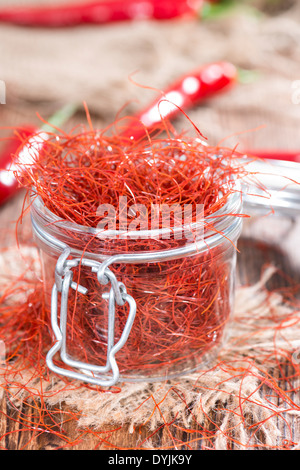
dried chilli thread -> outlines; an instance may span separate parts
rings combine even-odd
[[[35,166],[29,165],[22,178],[22,184],[28,187],[35,185],[37,193],[42,197],[45,204],[52,212],[63,219],[89,227],[96,227],[99,221],[97,210],[99,204],[110,204],[117,206],[118,198],[125,195],[128,199],[128,205],[136,203],[144,204],[149,211],[152,204],[204,204],[204,216],[210,216],[223,206],[234,189],[233,175],[240,177],[247,172],[242,163],[237,164],[239,157],[231,150],[206,147],[200,141],[188,139],[159,139],[149,142],[136,142],[116,136],[103,138],[97,131],[86,131],[72,136],[59,138],[50,136]],[[220,198],[220,190],[224,191]],[[218,159],[216,155],[223,155]]]
[[[213,230],[219,232],[212,216],[227,203],[230,196],[236,191],[235,180],[248,174],[233,150],[205,146],[200,139],[192,139],[181,136],[165,139],[158,137],[144,141],[136,141],[115,135],[106,137],[101,131],[82,128],[73,135],[48,136],[39,158],[34,165],[28,166],[22,178],[23,185],[35,188],[36,195],[40,196],[48,209],[59,218],[89,228],[96,228],[100,220],[97,211],[100,204],[109,204],[117,208],[120,197],[126,196],[128,205],[143,204],[151,215],[152,204],[203,205],[207,222],[206,231]],[[165,262],[130,265],[117,265],[112,268],[118,279],[122,281],[137,303],[137,316],[127,343],[118,354],[118,363],[122,373],[151,375],[154,371],[162,374],[186,367],[193,368],[196,361],[214,347],[220,344],[231,309],[232,261],[234,257],[234,246],[224,238],[218,247],[195,256]],[[69,299],[68,334],[69,354],[81,360],[101,364],[106,363],[107,327],[107,301],[103,300],[102,293],[95,275],[81,267],[78,275],[78,282],[88,288],[88,296],[82,296],[78,292],[71,294]],[[61,232],[63,237],[70,240],[73,248],[94,253],[111,254],[120,252],[131,253],[167,249],[183,246],[189,241],[185,238],[175,239],[148,238],[140,240],[100,239],[86,231],[78,234],[70,228],[64,227]],[[120,338],[128,314],[126,307],[117,309],[115,341]],[[47,281],[48,302],[54,275],[55,257],[44,262],[45,277]],[[120,226],[120,213],[115,228]],[[243,214],[224,214],[241,217]]]

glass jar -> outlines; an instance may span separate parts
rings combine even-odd
[[[246,265],[248,269],[243,269],[239,274],[241,284],[251,284],[257,282],[257,274],[262,272],[270,265],[276,267],[276,271],[266,286],[270,289],[284,289],[289,293],[293,284],[297,286],[300,281],[300,251],[294,248],[298,246],[300,231],[300,164],[295,162],[268,159],[264,161],[260,160],[251,161],[247,166],[248,171],[255,175],[258,184],[244,186],[243,190],[244,194],[243,199],[245,211],[252,216],[244,222],[242,237],[240,241],[241,265]]]
[[[193,371],[206,361],[214,357],[224,340],[233,305],[236,257],[236,243],[241,231],[242,218],[236,215],[241,213],[241,196],[239,190],[230,196],[226,205],[208,221],[215,229],[200,229],[190,237],[186,236],[167,243],[152,230],[142,239],[130,236],[120,239],[102,239],[96,229],[80,226],[61,220],[47,209],[39,196],[32,200],[32,219],[33,229],[41,256],[47,312],[56,340],[47,357],[48,368],[59,374],[101,386],[111,386],[120,381],[162,380]]]

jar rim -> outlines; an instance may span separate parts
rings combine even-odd
[[[37,212],[43,212],[43,216],[47,219],[45,222],[50,225],[60,228],[65,227],[74,231],[84,233],[101,238],[99,229],[75,223],[61,218],[52,212],[45,204],[41,196],[33,194],[33,189],[30,195],[31,203],[31,207]],[[230,194],[225,204],[215,212],[208,216],[204,217],[204,220],[210,220],[210,225],[215,222],[218,227],[218,231],[227,226],[228,222],[228,217],[234,217],[235,212],[237,214],[242,205],[241,194],[241,185],[237,180],[235,191]],[[168,231],[173,234],[184,229],[187,226],[183,224],[174,227],[171,229],[157,229],[130,231],[111,230],[111,238],[119,238],[123,239],[129,237],[130,238],[152,238],[158,234],[164,234]],[[203,222],[200,224],[195,222],[189,225],[191,233],[194,233],[197,229],[199,225],[203,229]],[[215,231],[211,231],[208,235],[209,236],[216,233]],[[121,235],[127,235],[123,238]]]
[[[75,247],[74,242],[75,238],[71,237],[65,233],[73,230],[81,238],[82,234],[87,234],[95,238],[97,237],[97,229],[78,225],[68,221],[64,221],[56,216],[46,207],[41,198],[36,197],[32,202],[31,211],[32,222],[34,233],[40,241],[57,251],[62,253],[67,247],[74,256],[82,256],[83,252],[85,257],[104,260],[111,257],[124,263],[141,262],[151,262],[164,261],[184,256],[188,256],[207,251],[219,245],[223,242],[235,243],[241,231],[242,225],[242,217],[237,216],[239,215],[242,205],[241,193],[236,185],[236,192],[231,193],[226,204],[220,210],[213,214],[217,221],[218,225],[215,230],[211,230],[199,239],[186,239],[186,244],[179,248],[169,247],[165,250],[159,249],[144,251],[118,251],[102,252],[101,249],[96,252],[93,250],[87,250],[87,245],[83,248]],[[225,209],[229,209],[228,214]]]

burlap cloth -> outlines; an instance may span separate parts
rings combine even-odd
[[[55,30],[22,28],[0,24],[0,79],[5,81],[7,86],[7,105],[0,107],[1,125],[14,125],[23,123],[30,118],[31,122],[39,122],[33,112],[38,111],[46,117],[66,102],[86,100],[97,124],[106,124],[112,121],[122,106],[128,102],[126,113],[134,112],[155,96],[155,92],[135,86],[128,78],[135,70],[134,80],[140,84],[162,89],[175,78],[204,63],[216,60],[229,60],[241,67],[259,71],[256,80],[237,87],[229,93],[221,95],[190,112],[190,116],[212,143],[236,134],[227,140],[228,145],[239,141],[244,146],[300,148],[299,127],[300,108],[295,81],[300,79],[300,2],[285,2],[288,9],[280,14],[260,17],[239,12],[225,19],[203,24],[198,21],[146,22],[117,24],[108,26],[82,27]],[[299,410],[273,402],[262,390],[267,380],[268,364],[264,364],[263,372],[258,358],[268,353],[270,360],[283,351],[292,351],[299,346],[299,320],[286,325],[283,336],[277,337],[278,324],[273,320],[288,319],[296,313],[283,304],[281,296],[275,293],[270,297],[262,286],[272,271],[267,271],[264,278],[257,285],[238,290],[233,338],[241,339],[229,344],[219,358],[225,364],[236,358],[243,373],[234,379],[232,369],[221,365],[201,375],[194,375],[169,383],[150,385],[145,384],[125,385],[120,394],[101,394],[72,386],[54,397],[53,393],[63,385],[53,376],[51,383],[32,383],[33,390],[42,386],[46,402],[51,405],[64,403],[83,413],[78,426],[99,429],[109,423],[115,425],[129,424],[131,432],[138,425],[147,423],[149,433],[177,417],[177,422],[187,428],[195,424],[195,418],[200,426],[215,409],[223,409],[220,427],[210,444],[217,449],[226,449],[233,429],[237,448],[260,445],[282,447],[284,439],[279,422],[290,416],[299,417]],[[24,376],[18,379],[19,391],[14,393],[17,402],[26,394],[21,385],[31,378]],[[2,231],[9,216],[6,207],[1,213]],[[300,439],[299,428],[290,447],[297,448]],[[177,128],[188,127],[188,122],[181,117],[177,122]],[[0,0],[0,6],[21,3],[16,0]],[[259,131],[235,135],[263,125],[267,126]],[[8,259],[2,258],[3,272],[8,270]],[[12,271],[16,275],[17,265],[14,259],[11,263]],[[259,438],[253,431],[254,425],[262,431]],[[145,446],[151,447],[151,439]]]

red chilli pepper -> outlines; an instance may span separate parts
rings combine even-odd
[[[13,135],[0,155],[0,205],[4,203],[18,192],[19,188],[19,184],[15,176],[15,172],[21,172],[22,166],[32,164],[39,156],[40,151],[46,146],[48,137],[48,132],[54,132],[60,128],[64,123],[74,115],[78,108],[78,104],[69,104],[58,111],[39,129],[32,126],[27,126],[18,130],[18,134]]]
[[[196,15],[204,0],[104,0],[87,3],[72,4],[44,7],[15,7],[0,9],[0,21],[22,25],[50,27],[56,27],[71,26],[81,24],[100,24],[119,21],[149,19],[166,20],[186,15]]]
[[[162,118],[174,118],[179,114],[181,109],[186,109],[190,108],[204,100],[230,87],[237,81],[238,73],[236,68],[233,64],[226,62],[219,62],[204,66],[182,77],[174,83],[164,92],[164,96],[157,99],[148,107],[134,116],[130,125],[122,134],[125,137],[133,137],[137,139],[145,136],[145,128],[150,132],[155,126],[161,122]]]
[[[267,150],[260,149],[256,150],[246,150],[242,152],[244,154],[250,156],[254,156],[263,159],[268,159],[286,161],[298,163],[300,163],[300,151],[278,150]]]
[[[21,139],[27,142],[29,138],[37,132],[37,129],[33,127],[26,127],[21,130],[18,137],[16,136],[11,138],[3,151],[1,155],[0,162],[0,204],[4,203],[11,197],[15,195],[19,188],[19,184],[17,180],[14,175],[14,165],[11,157],[22,150]]]
[[[127,138],[132,137],[136,139],[142,138],[146,136],[145,128],[150,132],[159,124],[163,118],[174,118],[180,113],[180,109],[188,109],[219,92],[226,89],[236,83],[238,78],[238,71],[233,64],[226,62],[220,62],[207,65],[179,79],[164,92],[164,96],[157,99],[148,107],[134,116],[130,126],[123,131],[122,135]],[[259,150],[246,150],[241,152],[241,154],[258,157],[262,159],[287,161],[300,163],[300,151],[276,150]]]

